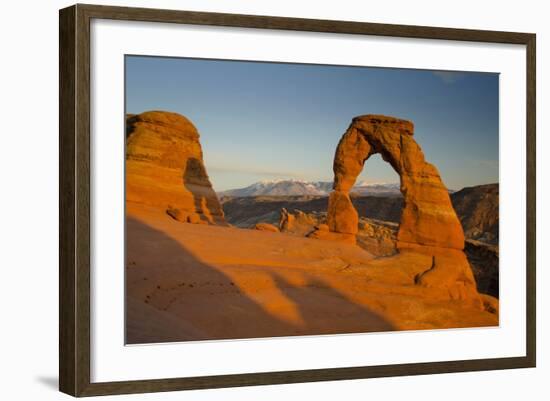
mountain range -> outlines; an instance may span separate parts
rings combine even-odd
[[[291,211],[297,209],[307,213],[318,212],[326,212],[328,205],[328,199],[325,194],[317,195],[308,194],[304,195],[281,195],[283,187],[279,187],[280,191],[274,195],[267,194],[253,195],[251,191],[244,195],[221,196],[221,202],[225,217],[230,224],[242,227],[248,227],[259,222],[278,222],[280,211],[283,207]],[[461,222],[467,238],[491,244],[498,244],[499,222],[499,184],[488,184],[471,187],[467,187],[450,194],[452,204]],[[403,205],[403,199],[400,195],[397,184],[371,184],[354,187],[371,193],[356,193],[352,198],[352,202],[361,217],[396,223],[400,222]]]
[[[242,197],[265,196],[303,196],[307,195],[316,196],[327,196],[332,189],[333,181],[307,181],[291,179],[277,179],[260,181],[243,188],[232,189],[220,192],[217,194],[223,197]],[[352,192],[358,195],[379,196],[401,196],[399,183],[373,183],[362,181],[353,186]]]

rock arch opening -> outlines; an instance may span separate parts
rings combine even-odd
[[[383,160],[380,154],[373,154],[365,161],[363,170],[356,180],[355,185],[350,191],[350,197],[359,215],[359,229],[361,232],[361,219],[372,219],[396,224],[400,221],[403,203],[400,191],[400,178],[391,165]]]
[[[385,162],[380,153],[374,153],[364,162],[364,168],[357,178],[356,187],[364,184],[367,185],[385,185],[399,183],[400,179],[399,175],[389,163]]]

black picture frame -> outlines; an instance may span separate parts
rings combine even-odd
[[[504,32],[307,19],[120,7],[77,4],[60,10],[59,19],[60,38],[59,47],[60,68],[59,72],[60,174],[59,212],[60,220],[59,251],[60,255],[59,330],[59,391],[75,396],[86,396],[242,386],[397,376],[534,367],[536,363],[536,269],[535,262],[536,240],[536,155],[535,151],[536,139],[536,34]],[[526,356],[501,358],[323,369],[160,379],[94,383],[90,381],[90,123],[90,21],[95,18],[103,19],[234,27],[398,37],[517,44],[526,46],[527,155],[526,278]]]

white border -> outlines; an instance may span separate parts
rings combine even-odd
[[[190,26],[171,24],[92,20],[91,27],[91,260],[91,381],[96,382],[338,367],[520,356],[525,355],[525,283],[526,147],[525,46],[373,37],[346,35]],[[197,342],[127,347],[124,343],[124,267],[123,221],[124,217],[124,161],[122,157],[124,146],[124,95],[123,66],[124,54],[133,54],[314,63],[500,72],[500,214],[500,271],[501,311],[499,328],[384,333]]]

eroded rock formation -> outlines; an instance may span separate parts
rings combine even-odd
[[[261,231],[278,232],[276,233],[280,232],[279,228],[273,224],[267,223],[258,223],[253,227],[257,230]]]
[[[413,124],[409,121],[378,115],[367,115],[355,118],[338,145],[334,161],[334,190],[329,197],[328,221],[331,231],[352,234],[357,233],[357,215],[349,197],[349,191],[360,173],[366,160],[372,155],[379,153],[385,161],[389,162],[401,178],[401,189],[404,199],[404,204],[397,241],[422,245],[452,248],[462,250],[464,246],[464,234],[459,220],[452,206],[447,188],[443,184],[436,167],[426,161],[421,149],[413,138]]]
[[[461,221],[465,234],[466,238],[496,245],[498,244],[499,232],[499,184],[487,184],[464,188],[459,191],[452,194],[451,199],[454,207]]]
[[[460,222],[452,206],[448,191],[443,183],[436,167],[426,161],[423,152],[413,137],[413,124],[408,121],[381,115],[366,115],[354,118],[350,126],[339,142],[334,159],[334,187],[329,199],[327,220],[330,232],[348,238],[357,234],[359,217],[350,199],[349,192],[363,168],[365,161],[373,154],[381,154],[382,158],[391,165],[400,177],[404,204],[397,237],[397,247],[401,253],[408,252],[422,253],[432,257],[432,263],[416,277],[415,284],[430,288],[445,289],[451,299],[468,299],[480,303],[473,274],[464,252],[464,233]]]
[[[225,224],[223,211],[209,179],[203,161],[203,156],[197,129],[187,118],[175,113],[156,111],[151,111],[136,115],[128,115],[126,122],[126,197],[127,201],[163,208],[169,215],[178,221],[196,223]]]

